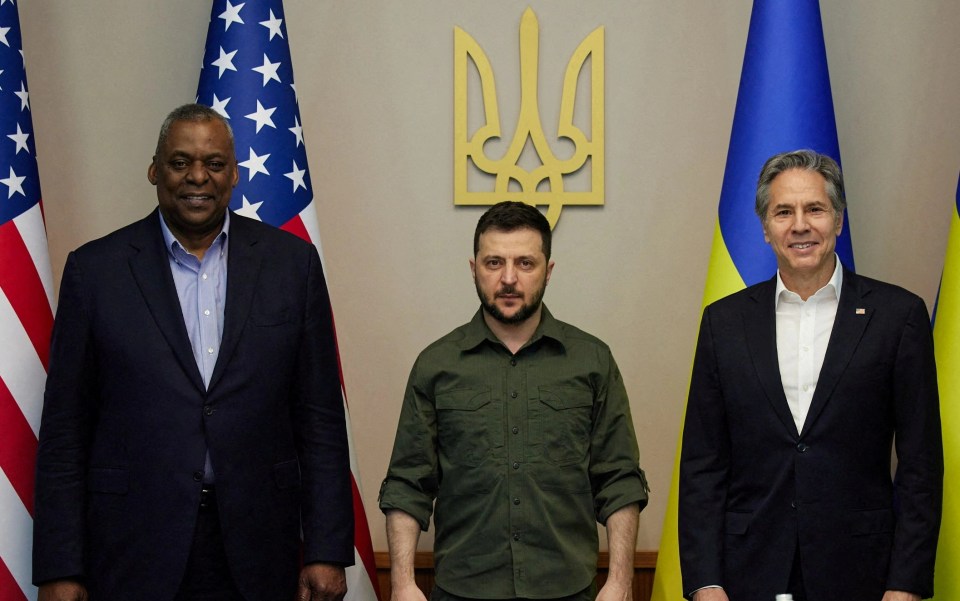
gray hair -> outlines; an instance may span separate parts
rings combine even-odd
[[[225,126],[229,140],[231,153],[234,149],[234,137],[232,129],[227,120],[214,109],[204,105],[192,103],[177,107],[168,114],[161,126],[154,157],[159,156],[161,150],[169,135],[169,131],[173,123],[181,121],[204,122],[214,120],[218,121]]]
[[[761,221],[765,222],[770,198],[770,186],[776,177],[787,170],[798,169],[814,172],[822,176],[825,181],[825,190],[835,212],[835,218],[837,222],[841,219],[846,206],[843,178],[841,170],[836,161],[827,155],[804,149],[777,154],[769,158],[765,163],[760,173],[757,185],[755,210]]]

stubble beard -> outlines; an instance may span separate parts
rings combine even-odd
[[[495,292],[493,299],[488,299],[480,288],[479,283],[475,281],[475,287],[483,309],[492,317],[501,323],[507,325],[516,325],[524,322],[531,317],[538,311],[542,304],[542,299],[545,292],[546,282],[544,282],[538,290],[534,292],[529,303],[524,303],[513,315],[507,316],[495,305],[495,300],[498,295],[505,294],[515,294],[516,290],[514,286],[505,286]]]

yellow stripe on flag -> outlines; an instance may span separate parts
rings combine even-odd
[[[679,557],[679,549],[677,525],[678,521],[678,493],[680,452],[682,441],[682,426],[682,420],[668,498],[668,501],[654,579],[651,601],[682,601],[682,584]],[[724,242],[718,219],[715,229],[703,301],[704,308],[712,302],[745,288],[744,282],[736,268]]]
[[[952,216],[948,245],[936,312],[934,332],[943,437],[945,470],[944,477],[943,516],[937,553],[935,577],[935,601],[955,601],[960,598],[960,219],[955,209]]]

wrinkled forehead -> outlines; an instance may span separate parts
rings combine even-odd
[[[505,256],[527,256],[539,254],[543,256],[543,241],[540,232],[532,228],[523,227],[507,230],[496,228],[491,228],[481,233],[479,239],[478,256],[494,254]]]

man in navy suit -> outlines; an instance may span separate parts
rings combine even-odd
[[[353,521],[348,451],[330,309],[318,254],[313,246],[289,234],[226,211],[238,174],[231,129],[219,113],[198,104],[175,109],[163,124],[147,179],[156,186],[159,207],[150,216],[70,253],[63,275],[39,440],[34,543],[34,580],[40,587],[39,600],[337,600],[345,594],[344,567],[353,563]]]
[[[695,601],[772,601],[778,593],[792,593],[794,601],[906,601],[931,596],[942,499],[943,459],[936,374],[929,317],[922,299],[901,288],[857,275],[843,268],[833,249],[842,227],[845,202],[841,170],[831,158],[807,150],[776,155],[767,161],[759,177],[756,208],[766,238],[777,256],[777,276],[707,306],[702,318],[685,420],[680,470],[679,537],[684,596]],[[891,451],[895,441],[897,472],[891,479]]]

